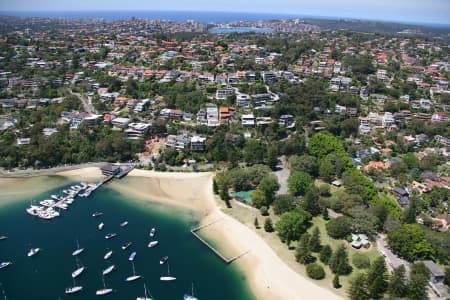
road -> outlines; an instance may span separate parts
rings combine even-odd
[[[377,235],[376,238],[377,248],[380,253],[384,256],[388,266],[391,270],[400,266],[400,265],[404,265],[406,269],[406,273],[409,274],[410,269],[409,266],[409,262],[399,257],[391,251],[388,244],[386,240],[387,237],[382,235]]]
[[[84,95],[79,94],[81,93],[76,93],[71,90],[68,91],[73,95],[78,97],[82,103],[84,110],[90,114],[98,114],[97,110],[94,107],[91,100],[91,97]]]
[[[274,172],[278,179],[280,186],[279,190],[277,192],[278,195],[282,194],[286,194],[288,193],[288,189],[287,180],[290,175],[290,170],[288,169],[285,156],[282,156],[278,158],[279,162],[277,166],[277,171]]]

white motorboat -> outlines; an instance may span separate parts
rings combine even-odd
[[[1,262],[0,265],[0,269],[6,268],[7,267],[11,265],[13,263],[9,261],[7,262]]]
[[[106,260],[110,258],[113,253],[112,249],[111,251],[107,252],[104,256],[105,261]]]
[[[31,248],[27,254],[28,257],[31,257],[39,253],[41,249],[39,248]]]
[[[156,246],[156,244],[157,246],[159,242],[157,241],[151,241],[150,243],[149,241],[148,247],[151,248]]]
[[[99,211],[95,212],[92,214],[92,217],[97,217],[103,215],[103,212],[97,212]]]
[[[128,248],[132,245],[132,242],[128,242],[123,245],[121,247],[122,250],[126,250]]]
[[[128,225],[128,221],[125,221],[121,223],[120,226],[120,227],[124,227]]]
[[[102,221],[98,226],[98,230],[102,230],[104,228],[104,224]]]
[[[132,252],[129,257],[129,261],[134,261],[136,254],[136,252]]]
[[[168,260],[169,257],[167,256],[165,256],[161,258],[159,262],[161,266],[162,265],[165,264]]]
[[[109,239],[113,238],[118,234],[114,233],[110,233],[106,235],[105,238],[105,239]]]
[[[8,238],[7,236],[2,236],[4,235],[0,236],[0,240],[4,240]]]
[[[83,288],[82,286],[72,286],[74,287],[69,287],[65,289],[65,294],[72,294],[80,292],[84,289]]]
[[[155,233],[156,233],[156,229],[154,228],[153,227],[150,231],[149,235],[150,237],[154,237]]]

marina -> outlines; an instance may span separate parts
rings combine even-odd
[[[2,235],[8,235],[8,240],[1,241],[2,258],[5,263],[0,265],[0,280],[4,285],[7,299],[23,299],[38,295],[46,299],[63,299],[70,296],[79,299],[92,299],[96,297],[107,297],[111,299],[134,299],[145,296],[155,299],[181,299],[193,280],[202,288],[198,299],[251,299],[232,288],[217,298],[217,286],[233,286],[237,283],[230,284],[237,278],[233,269],[223,269],[223,264],[195,240],[190,233],[190,225],[195,223],[196,217],[192,215],[179,217],[184,210],[165,210],[156,203],[131,204],[128,199],[119,194],[108,186],[90,195],[88,201],[79,201],[80,197],[76,197],[75,204],[68,209],[68,214],[51,222],[23,215],[23,206],[30,200],[24,200],[13,207],[0,213],[0,226],[9,230]],[[36,195],[36,198],[56,200],[50,195],[58,195],[58,191],[65,190],[70,193],[69,188],[80,183],[64,183],[44,194]],[[156,228],[159,244],[150,250],[148,244],[156,241],[149,237],[149,230]],[[21,246],[14,244],[19,236],[27,236],[27,241],[22,243],[23,251],[16,256],[14,249]],[[31,259],[26,257],[27,251],[37,247],[46,250]],[[31,283],[25,291],[17,281],[19,277]],[[219,283],[207,283],[211,271],[215,274]],[[25,234],[32,229],[42,233],[31,237]],[[100,222],[105,224],[106,232],[97,230]],[[144,277],[147,288],[151,287],[153,296],[148,291],[143,291]],[[118,233],[114,238],[104,239],[107,233]],[[52,280],[52,285],[46,287],[45,280]],[[96,217],[91,217],[94,212],[102,213]],[[180,252],[179,246],[189,250]],[[170,273],[168,269],[168,259],[170,255]],[[21,226],[10,226],[19,222]],[[49,264],[59,267],[48,268]],[[132,252],[139,252],[139,258]],[[122,223],[129,221],[123,228]],[[103,286],[102,276],[106,282]]]

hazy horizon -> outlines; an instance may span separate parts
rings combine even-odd
[[[338,2],[327,0],[306,1],[302,0],[279,0],[275,2],[267,0],[260,0],[257,4],[235,0],[217,0],[213,1],[205,0],[195,0],[191,1],[173,0],[169,3],[152,3],[140,0],[129,0],[125,2],[117,0],[82,0],[74,1],[42,0],[38,1],[22,0],[16,0],[12,2],[0,4],[0,12],[20,13],[67,12],[102,12],[141,11],[168,12],[172,11],[183,12],[203,12],[246,13],[282,15],[295,15],[309,17],[332,18],[342,18],[420,24],[450,24],[450,0],[430,0],[426,2],[419,0],[368,0],[364,1],[352,0],[342,0]]]

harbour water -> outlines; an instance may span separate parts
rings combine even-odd
[[[196,296],[201,300],[212,299],[230,299],[245,300],[254,298],[249,290],[246,278],[233,264],[229,265],[225,264],[191,235],[189,230],[198,224],[199,217],[195,212],[154,202],[132,199],[105,184],[88,198],[76,198],[75,202],[55,220],[47,221],[28,215],[25,211],[31,199],[22,199],[0,206],[0,235],[5,235],[9,238],[0,242],[0,261],[13,261],[12,265],[0,271],[0,282],[7,299],[96,299],[95,291],[103,288],[101,272],[110,264],[114,264],[117,268],[105,277],[106,286],[115,292],[103,297],[111,299],[135,299],[139,296],[144,296],[144,282],[154,299],[183,299],[183,294],[189,292],[193,282]],[[84,250],[79,256],[79,260],[86,269],[76,280],[76,285],[84,286],[80,294],[64,295],[65,288],[75,285],[70,274],[76,269],[76,260],[71,254],[77,248],[76,239]],[[35,195],[34,199],[43,200],[74,183],[61,179],[57,187],[44,193]],[[145,278],[130,282],[125,282],[125,278],[133,274],[132,266],[128,258],[133,251],[138,252],[134,261],[136,273]],[[159,260],[164,256],[169,256],[170,274],[178,279],[173,282],[163,282],[159,280],[160,276],[167,276],[168,265],[160,265]],[[146,247],[150,240],[149,232],[152,227],[156,228],[155,239],[160,242],[154,249]],[[33,257],[27,257],[27,252],[32,247],[38,247],[43,250]],[[120,247],[127,241],[133,242],[132,246],[124,251]],[[104,260],[104,255],[110,250],[114,251],[109,261]],[[104,236],[112,232],[117,233],[116,237],[108,240]],[[95,211],[103,211],[103,216],[91,217]],[[97,229],[100,222],[106,224],[102,230]],[[121,227],[120,222],[129,221],[127,226]]]

